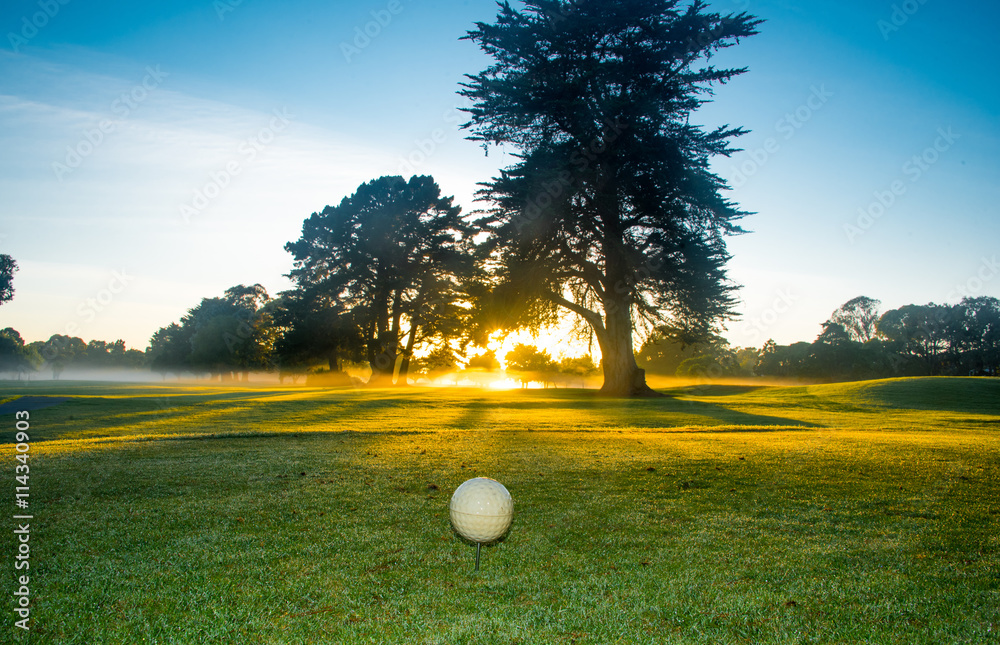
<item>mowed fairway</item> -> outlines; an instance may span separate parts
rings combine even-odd
[[[413,388],[402,390],[207,387],[5,382],[1,401],[24,395],[70,396],[70,401],[31,413],[31,643],[1000,643],[1000,379],[939,378],[793,387],[701,386],[669,390],[674,399],[610,401],[581,390],[491,391]],[[451,532],[448,515],[449,494],[463,481],[479,474],[501,480],[515,498],[515,522],[504,542],[483,549],[482,570],[473,574],[474,549]],[[26,643],[12,622],[14,535],[6,529],[0,541],[8,592],[0,629]],[[0,448],[10,510],[14,498],[13,415],[6,413]]]

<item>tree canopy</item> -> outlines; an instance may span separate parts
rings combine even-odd
[[[269,369],[276,333],[272,318],[271,298],[263,286],[256,284],[251,286],[238,285],[227,289],[222,297],[204,298],[177,322],[160,329],[152,336],[148,352],[151,369],[163,373],[174,372],[208,373],[222,380],[227,380],[237,375],[245,380],[251,371]]]
[[[399,382],[405,385],[408,361],[418,341],[458,334],[461,329],[463,280],[475,270],[469,227],[450,197],[442,197],[439,187],[430,176],[412,176],[408,181],[398,176],[386,176],[361,185],[353,195],[343,198],[338,206],[329,206],[305,219],[300,239],[285,245],[294,258],[294,268],[289,275],[301,289],[326,298],[330,306],[350,310],[361,333],[371,371],[370,385],[390,385],[398,362],[401,358]]]
[[[496,276],[492,295],[509,324],[523,324],[560,306],[578,315],[593,329],[601,349],[605,392],[617,395],[652,395],[633,356],[633,334],[636,325],[668,322],[702,335],[733,313],[733,285],[727,280],[725,236],[743,232],[736,222],[746,214],[721,195],[727,184],[709,170],[710,158],[735,152],[728,142],[744,131],[726,126],[707,130],[690,122],[691,113],[711,98],[714,86],[731,80],[746,69],[718,69],[708,63],[713,53],[755,33],[759,21],[744,13],[725,15],[709,12],[700,0],[685,4],[671,0],[578,1],[527,0],[521,12],[502,2],[495,24],[478,23],[466,38],[478,44],[495,62],[479,74],[469,76],[460,93],[473,101],[466,125],[471,140],[514,147],[519,161],[485,184],[478,197],[488,203],[478,226],[489,235],[485,248]]]

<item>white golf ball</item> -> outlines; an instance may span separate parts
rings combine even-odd
[[[451,522],[458,533],[470,541],[481,543],[491,542],[503,536],[510,526],[513,518],[513,502],[508,490],[500,483],[490,478],[478,477],[466,481],[455,490],[450,503]]]

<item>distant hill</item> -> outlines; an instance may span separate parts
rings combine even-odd
[[[909,377],[824,385],[807,386],[807,391],[811,394],[858,407],[976,412],[984,414],[1000,414],[1000,379],[987,377]]]

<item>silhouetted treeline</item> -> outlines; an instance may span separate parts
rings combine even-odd
[[[718,336],[699,343],[684,344],[673,339],[668,330],[663,330],[643,346],[637,357],[641,366],[653,373],[711,378],[758,376],[830,381],[928,375],[977,375],[996,376],[1000,371],[1000,300],[992,297],[966,298],[956,305],[908,305],[879,314],[879,300],[859,296],[844,304],[822,326],[822,331],[814,341],[779,346],[771,339],[761,348],[732,348]]]
[[[770,340],[761,348],[733,348],[719,335],[687,342],[670,329],[660,328],[636,354],[637,364],[651,374],[699,378],[769,377],[830,381],[925,375],[1000,375],[1000,300],[992,297],[966,298],[956,305],[908,305],[880,314],[877,300],[861,297],[850,300],[832,314],[815,341],[779,345]],[[26,343],[14,328],[0,329],[0,373],[16,378],[47,371],[56,379],[68,369],[150,369],[162,375],[210,376],[223,380],[245,380],[250,371],[268,371],[295,376],[322,371],[334,377],[325,382],[350,382],[342,370],[346,364],[364,365],[366,356],[359,329],[344,318],[310,312],[294,290],[272,299],[262,285],[236,285],[219,297],[205,298],[178,321],[156,331],[146,352],[127,348],[123,340],[108,342],[55,334],[46,341]],[[579,386],[600,370],[589,355],[556,359],[532,345],[518,345],[505,355],[508,376],[522,382]],[[410,380],[438,378],[449,374],[457,380],[497,371],[501,364],[490,349],[464,357],[444,340],[453,336],[429,336],[431,350],[411,357]]]

